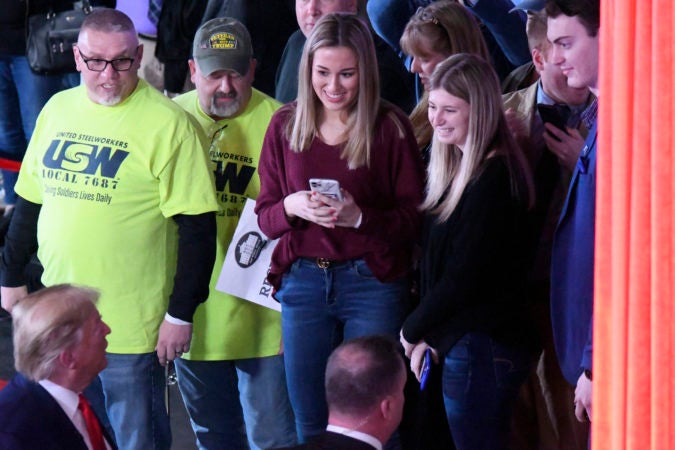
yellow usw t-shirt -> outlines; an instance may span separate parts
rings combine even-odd
[[[73,283],[91,286],[100,290],[99,311],[112,330],[108,338],[108,352],[133,354],[152,352],[156,346],[159,326],[166,311],[176,265],[177,227],[171,216],[182,214],[192,215],[219,210],[213,192],[213,181],[204,152],[204,137],[182,109],[141,80],[132,95],[119,104],[111,107],[95,104],[88,99],[84,85],[54,95],[40,114],[16,184],[16,192],[29,201],[42,204],[38,224],[38,256],[45,269],[42,279],[44,284]]]
[[[215,181],[216,193],[221,209],[217,218],[218,236],[217,255],[211,280],[209,300],[199,306],[195,315],[191,350],[184,358],[204,361],[240,359],[275,355],[279,352],[281,343],[281,330],[280,313],[219,291],[215,288],[225,256],[247,198],[256,199],[260,189],[259,177],[256,173],[265,132],[273,114],[281,105],[277,101],[254,89],[249,103],[244,113],[234,118],[215,121],[203,112],[199,104],[196,91],[189,92],[173,99],[201,123],[209,141],[208,155],[215,167]]]

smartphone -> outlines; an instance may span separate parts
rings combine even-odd
[[[550,123],[559,129],[566,133],[567,123],[571,113],[570,109],[564,105],[553,105],[537,104],[538,111],[541,118],[544,123]]]
[[[431,365],[432,357],[431,350],[429,347],[425,352],[421,373],[420,380],[420,390],[424,390],[429,376]]]
[[[340,185],[338,181],[333,179],[312,178],[309,180],[310,190],[314,191],[326,196],[330,197],[339,201],[343,201],[342,195],[340,189]]]

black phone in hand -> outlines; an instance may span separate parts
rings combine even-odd
[[[559,129],[566,133],[566,128],[571,112],[569,108],[563,105],[554,105],[538,104],[537,107],[540,117],[544,123],[550,123]]]

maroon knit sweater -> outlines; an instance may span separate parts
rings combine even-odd
[[[340,158],[341,146],[327,145],[316,137],[307,151],[297,153],[291,150],[285,135],[285,128],[292,107],[287,105],[278,111],[272,119],[264,140],[259,168],[261,188],[256,207],[260,227],[267,236],[280,239],[272,257],[272,265],[268,279],[278,290],[282,275],[296,259],[322,257],[335,260],[364,259],[375,276],[381,281],[392,281],[404,275],[412,265],[411,251],[417,239],[421,222],[421,215],[418,209],[423,197],[423,165],[408,118],[396,107],[385,107],[376,124],[370,166],[349,170],[346,161]],[[309,189],[309,178],[330,178],[338,180],[341,187],[350,193],[364,214],[359,229],[341,227],[330,229],[302,220],[289,224],[284,212],[283,199],[291,193]],[[392,118],[394,113],[403,128],[402,134]]]

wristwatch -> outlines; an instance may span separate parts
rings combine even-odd
[[[589,369],[584,369],[584,374],[591,382],[592,380],[592,371]]]

